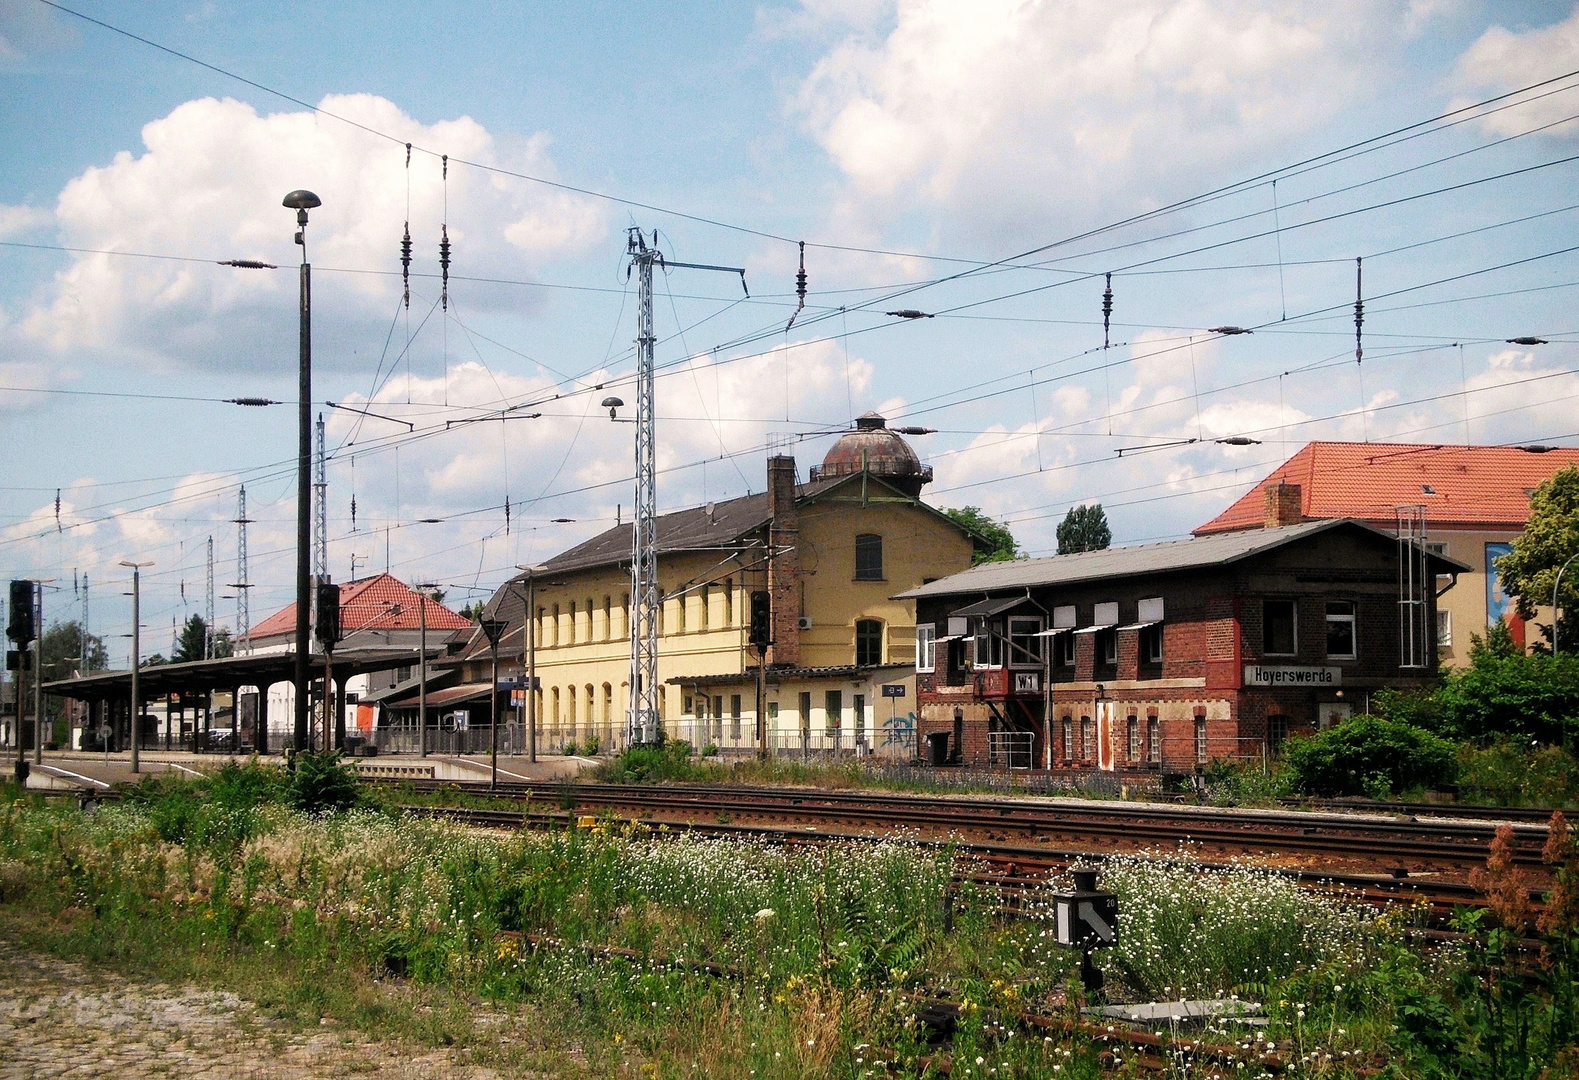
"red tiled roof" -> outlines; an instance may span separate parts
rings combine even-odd
[[[341,629],[343,637],[361,629],[415,630],[420,627],[419,602],[425,606],[427,627],[430,631],[454,631],[472,626],[470,621],[434,600],[423,597],[409,586],[388,574],[380,574],[340,585]],[[251,629],[251,638],[256,639],[293,633],[295,627],[296,605],[291,603]]]
[[[1216,517],[1193,530],[1195,535],[1262,527],[1266,487],[1280,481],[1300,485],[1305,519],[1352,517],[1391,527],[1399,505],[1424,505],[1428,527],[1521,529],[1529,516],[1529,493],[1565,466],[1579,464],[1579,448],[1557,448],[1545,453],[1532,453],[1516,447],[1327,442],[1311,442]]]

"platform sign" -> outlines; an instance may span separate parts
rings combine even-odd
[[[881,695],[885,698],[902,698],[906,697],[906,688],[904,684],[881,684]]]

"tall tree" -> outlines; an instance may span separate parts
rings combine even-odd
[[[1503,592],[1516,598],[1517,609],[1524,618],[1531,618],[1539,605],[1550,604],[1559,569],[1579,551],[1579,466],[1568,466],[1537,487],[1530,499],[1531,512],[1523,532],[1512,542],[1512,551],[1496,561]],[[1561,648],[1579,651],[1579,619],[1574,618],[1574,608],[1579,599],[1579,558],[1564,572],[1557,599],[1565,614],[1561,622]],[[1550,640],[1550,627],[1545,632]]]
[[[177,646],[172,655],[172,662],[185,662],[205,659],[207,650],[207,624],[201,615],[193,614],[182,627],[177,642]]]
[[[234,654],[234,643],[228,628],[217,628],[214,635],[214,658],[228,658]]]
[[[967,506],[959,509],[947,509],[943,511],[949,518],[976,535],[980,539],[972,558],[972,565],[993,562],[1011,561],[1021,557],[1018,545],[1008,526],[985,515],[979,507]]]
[[[1066,554],[1105,549],[1111,545],[1111,532],[1100,502],[1088,505],[1083,504],[1071,508],[1057,529],[1058,554]]]
[[[107,665],[107,655],[101,638],[96,635],[88,635],[85,650],[81,624],[74,620],[50,624],[40,641],[44,681],[68,678],[75,672],[85,672],[104,669]]]

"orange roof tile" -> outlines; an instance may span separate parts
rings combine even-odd
[[[1311,442],[1216,517],[1193,530],[1195,535],[1262,527],[1266,486],[1282,482],[1300,485],[1305,519],[1352,517],[1391,527],[1399,505],[1424,505],[1428,528],[1522,529],[1529,514],[1529,492],[1564,467],[1579,463],[1579,448],[1556,448],[1546,453],[1532,453],[1515,447],[1333,442]]]
[[[425,606],[427,627],[430,631],[449,631],[467,628],[472,625],[470,621],[436,601],[423,597],[404,583],[388,574],[379,574],[372,577],[341,584],[340,593],[342,636],[364,629],[416,630],[420,627],[419,602]],[[293,633],[295,626],[296,606],[293,602],[251,629],[251,638],[256,639]]]

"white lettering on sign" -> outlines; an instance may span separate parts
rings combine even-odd
[[[1333,667],[1269,666],[1246,664],[1244,670],[1244,684],[1252,686],[1290,687],[1299,686],[1322,687],[1340,685],[1342,681],[1342,668]]]
[[[1088,901],[1082,901],[1079,905],[1079,911],[1080,919],[1092,928],[1098,936],[1099,940],[1106,942],[1113,942],[1116,936],[1114,930],[1098,913],[1094,905]]]

